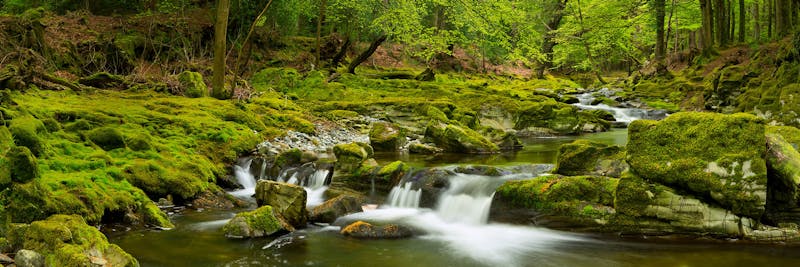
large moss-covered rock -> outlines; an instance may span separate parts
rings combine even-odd
[[[360,194],[341,194],[326,201],[322,204],[311,209],[310,213],[309,220],[313,222],[332,223],[338,218],[342,216],[354,213],[361,212],[362,210],[361,206],[366,202],[366,197]]]
[[[208,96],[208,88],[203,79],[202,74],[196,72],[188,71],[183,71],[178,77],[181,86],[184,90],[184,94],[189,97],[194,98],[203,97]]]
[[[731,211],[708,204],[696,198],[679,194],[673,189],[660,185],[646,182],[636,177],[626,177],[620,180],[615,196],[614,208],[618,212],[611,221],[615,228],[629,233],[646,234],[688,234],[700,236],[707,235],[722,237],[740,237],[757,227],[755,221],[735,215]]]
[[[599,227],[607,223],[607,219],[614,213],[613,205],[615,189],[620,179],[597,176],[579,176],[567,177],[556,175],[550,175],[527,180],[513,181],[506,182],[496,190],[491,209],[490,219],[495,221],[519,223],[528,223],[562,229],[582,229],[588,227]]]
[[[87,137],[94,143],[99,146],[104,150],[109,151],[118,148],[122,148],[126,147],[125,139],[121,132],[115,128],[111,127],[104,127],[93,130],[87,134]]]
[[[360,167],[362,162],[368,158],[370,154],[368,150],[364,146],[357,143],[350,143],[348,144],[341,144],[334,146],[333,151],[337,161],[335,165],[336,169],[341,170],[347,172],[354,170]]]
[[[23,183],[39,177],[40,173],[36,159],[28,148],[23,146],[12,147],[7,156],[10,160],[11,164],[11,177],[14,182]]]
[[[33,222],[25,230],[23,245],[24,249],[32,250],[41,253],[45,258],[45,266],[139,266],[138,261],[115,244],[110,244],[105,236],[97,229],[86,224],[81,217],[73,215],[54,215],[45,220]]]
[[[295,231],[294,227],[285,222],[281,215],[274,210],[271,206],[266,205],[252,211],[239,213],[222,227],[226,237],[233,238],[254,238],[267,236],[286,231]]]
[[[360,191],[376,190],[382,192],[388,192],[394,186],[410,171],[410,167],[402,161],[397,161],[381,166],[373,159],[367,159],[358,168],[349,173],[340,173],[337,177],[333,179],[333,183],[342,185],[346,187]]]
[[[519,130],[522,135],[551,134],[560,134],[558,135],[582,133],[584,129],[592,131],[602,131],[609,128],[610,124],[590,112],[584,112],[574,106],[556,101],[553,99],[548,98],[543,101],[531,103],[520,111],[516,118],[514,129]]]
[[[647,181],[658,183],[690,192],[702,199],[709,199],[726,209],[732,210],[736,214],[759,219],[765,210],[766,198],[767,172],[764,157],[766,153],[765,127],[762,120],[754,116],[746,114],[727,115],[708,113],[677,113],[660,122],[645,120],[634,121],[629,128],[629,141],[627,147],[627,160],[633,173]]]
[[[617,146],[611,146],[587,140],[579,140],[560,146],[555,173],[571,176],[580,175],[595,175],[615,177],[619,178],[624,171],[628,169],[628,164],[624,160],[624,148]]]
[[[45,149],[45,145],[39,134],[44,133],[46,129],[42,122],[32,117],[25,117],[12,120],[11,126],[9,128],[14,140],[14,143],[18,146],[23,146],[28,148],[36,156],[41,156]]]
[[[261,180],[257,184],[255,198],[258,205],[261,206],[270,205],[279,214],[285,219],[287,223],[297,228],[301,228],[305,226],[307,221],[307,212],[306,207],[307,193],[302,187],[292,184]]]
[[[498,153],[499,147],[473,130],[455,125],[442,123],[443,122],[433,121],[427,125],[425,132],[425,138],[436,145],[438,147],[443,149],[447,152],[464,153]]]
[[[372,128],[369,133],[370,143],[373,148],[377,151],[396,151],[406,142],[404,131],[400,128],[388,122],[377,122],[372,124]]]
[[[774,222],[796,222],[800,221],[800,214],[789,212],[800,205],[800,195],[798,195],[798,186],[800,186],[800,155],[795,148],[780,135],[776,134],[767,134],[767,156],[768,180],[767,205],[768,219]]]

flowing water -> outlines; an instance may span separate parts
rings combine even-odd
[[[601,103],[593,105],[592,102],[595,100],[594,93],[585,93],[578,96],[579,102],[574,104],[573,105],[582,109],[595,110],[602,110],[607,111],[612,114],[617,122],[626,125],[635,120],[642,119],[662,119],[666,116],[666,112],[662,110],[653,110],[637,108],[628,108],[614,107]]]
[[[448,178],[449,186],[440,196],[434,208],[419,208],[422,191],[412,182],[403,182],[391,192],[384,205],[378,209],[345,216],[340,221],[363,220],[376,223],[395,223],[414,228],[418,234],[412,238],[396,240],[362,240],[344,237],[338,233],[340,227],[312,225],[294,233],[278,237],[248,240],[231,240],[224,237],[220,229],[238,211],[187,211],[172,217],[177,228],[166,231],[149,230],[109,234],[110,240],[135,256],[143,266],[510,266],[723,266],[797,266],[800,262],[800,247],[780,245],[758,245],[733,242],[717,242],[653,240],[627,240],[619,237],[568,233],[535,227],[493,223],[487,219],[494,190],[507,180],[530,178],[536,174],[519,174],[494,177],[476,175],[456,174]],[[416,166],[439,166],[457,163],[508,165],[519,163],[554,163],[559,145],[579,138],[590,139],[604,143],[625,145],[626,138],[624,129],[611,132],[577,137],[541,138],[524,140],[525,148],[521,151],[490,157],[468,157],[453,155],[435,160],[429,158],[395,154],[378,154],[378,161],[387,162],[403,157]],[[309,193],[309,206],[321,204],[329,173],[327,169],[318,169],[312,172],[288,171],[273,179],[293,182],[304,186]],[[235,168],[236,177],[245,188],[231,193],[247,199],[253,193],[256,179],[249,171],[250,160],[242,160]]]

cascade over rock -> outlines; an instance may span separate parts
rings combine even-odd
[[[307,212],[306,208],[307,194],[306,190],[300,186],[292,184],[265,180],[259,180],[256,186],[255,195],[256,202],[260,206],[269,205],[291,225],[298,228],[305,227],[307,220]]]

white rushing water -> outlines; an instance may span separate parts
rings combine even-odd
[[[537,253],[554,253],[553,247],[559,242],[582,241],[582,237],[539,228],[491,223],[486,223],[495,189],[506,180],[527,178],[531,175],[511,175],[500,177],[492,177],[476,175],[458,174],[450,178],[450,187],[441,195],[436,210],[407,207],[399,207],[395,204],[375,210],[367,211],[346,216],[344,220],[361,220],[382,223],[395,223],[422,230],[425,234],[421,238],[442,242],[449,252],[461,257],[470,258],[485,265],[496,266],[525,266],[524,260]],[[392,192],[405,193],[407,199],[415,196],[407,183],[395,188]],[[389,200],[394,203],[396,197],[393,193]]]
[[[652,114],[654,111],[636,108],[627,108],[613,107],[602,103],[594,105],[591,104],[595,98],[592,93],[583,93],[585,94],[578,95],[579,103],[572,104],[577,107],[586,110],[602,110],[607,111],[612,114],[617,122],[628,124],[635,120],[655,118],[660,117],[656,114]]]
[[[250,169],[252,161],[250,157],[245,159],[240,159],[239,163],[234,166],[234,175],[238,183],[244,187],[241,189],[231,192],[231,194],[235,196],[240,198],[249,197],[255,194],[256,181],[255,177],[251,174]]]
[[[418,208],[419,206],[421,195],[421,189],[412,189],[413,183],[411,182],[407,182],[401,186],[395,186],[391,191],[389,197],[389,207],[406,208]]]
[[[330,170],[325,169],[318,169],[308,178],[306,184],[304,188],[307,192],[307,207],[315,207],[325,202],[324,193],[329,187],[324,185]]]

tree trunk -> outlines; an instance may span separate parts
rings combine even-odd
[[[728,0],[727,4],[728,10],[728,18],[727,16],[728,28],[729,32],[728,37],[729,42],[733,43],[735,39],[735,31],[736,27],[735,18],[735,12],[733,4],[733,0]]]
[[[701,41],[702,49],[707,51],[713,48],[714,44],[714,21],[713,14],[714,14],[711,2],[711,0],[700,0],[700,5],[702,13],[702,24]]]
[[[753,11],[754,31],[753,36],[756,43],[760,43],[761,37],[760,19],[759,10],[759,4],[757,0],[754,4],[752,11]]]
[[[348,73],[355,74],[355,70],[357,66],[358,66],[369,58],[377,49],[387,38],[387,35],[382,35],[371,43],[369,48],[363,52],[349,64],[348,69]]]
[[[331,67],[334,68],[338,67],[340,63],[345,56],[352,42],[352,38],[348,36],[347,36],[345,41],[338,52],[336,53],[331,62]]]
[[[773,34],[773,27],[775,16],[774,0],[766,0],[767,2],[767,12],[768,20],[767,18],[768,24],[768,38],[772,40]]]
[[[791,23],[791,17],[790,19],[792,13],[790,0],[776,0],[775,4],[776,6],[775,21],[776,19],[776,35],[779,39],[785,36],[789,33],[792,26]]]
[[[230,0],[219,0],[218,2],[215,26],[214,58],[213,67],[212,90],[212,96],[218,99],[226,99],[230,98],[230,94],[225,89],[226,56],[226,45],[227,25],[230,6]]]
[[[326,0],[321,0],[319,8],[319,16],[317,20],[316,44],[316,52],[315,65],[317,68],[321,68],[320,64],[321,50],[321,36],[322,22],[324,19],[326,8]]]
[[[743,0],[739,0],[739,40],[740,44],[745,42],[746,20],[745,15],[746,17],[745,1]]]
[[[234,67],[233,75],[240,75],[240,71],[244,72],[249,62],[252,52],[252,46],[248,44],[250,39],[257,26],[257,22],[262,18],[274,0],[269,0],[269,1],[260,12],[253,21],[253,23],[251,24],[247,34],[241,44]]]
[[[656,25],[656,39],[655,58],[658,64],[662,64],[665,57],[666,50],[665,31],[664,27],[665,25],[665,0],[654,0],[655,9],[656,17],[655,15]]]
[[[542,46],[542,52],[545,56],[545,60],[541,62],[537,74],[537,79],[543,79],[545,70],[552,68],[553,54],[553,50],[556,44],[555,42],[556,32],[560,24],[563,17],[563,12],[567,4],[567,0],[556,0],[552,12],[551,11],[552,16],[546,25],[547,27]]]
[[[581,33],[579,37],[584,47],[587,54],[587,57],[592,65],[593,70],[592,70],[598,80],[602,84],[606,84],[606,83],[600,74],[600,69],[594,58],[589,44],[583,36],[583,33],[587,32],[584,25],[581,6],[580,0],[577,0],[577,8],[580,30],[581,28]]]
[[[714,6],[715,10],[716,32],[716,40],[720,47],[726,46],[726,38],[727,32],[726,25],[727,27],[726,19],[725,0],[715,0],[716,5]]]
[[[694,50],[698,48],[696,38],[696,31],[690,31],[689,34],[689,41],[688,46],[690,51]]]

